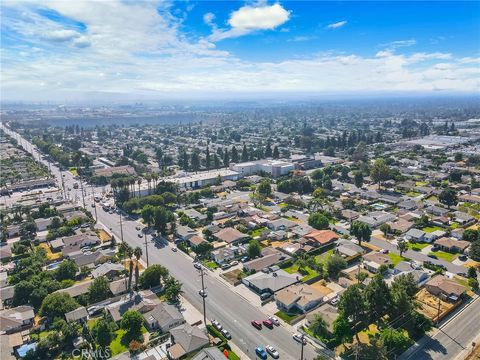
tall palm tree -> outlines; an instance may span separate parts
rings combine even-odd
[[[139,177],[137,181],[138,187],[138,197],[142,196],[141,195],[141,190],[140,186],[142,182],[142,179]]]
[[[133,267],[132,254],[133,256],[133,249],[129,246],[127,250],[127,254],[129,259],[129,272],[128,285],[128,289],[130,293],[132,289],[131,285],[132,285]]]
[[[150,173],[146,173],[144,177],[147,182],[148,188],[148,193],[150,196],[151,192],[151,179],[152,181],[151,175]]]
[[[135,289],[138,290],[139,276],[139,261],[143,253],[141,248],[140,247],[136,247],[133,252],[136,259],[135,276]]]

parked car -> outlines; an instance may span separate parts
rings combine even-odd
[[[230,266],[234,266],[238,265],[239,262],[238,261],[234,261],[230,263]]]
[[[197,262],[196,262],[193,264],[194,268],[195,268],[199,270],[202,268],[201,264]]]
[[[389,252],[389,250],[387,249],[382,249],[381,248],[380,253],[384,254],[388,254]]]
[[[228,330],[224,329],[222,330],[221,331],[222,334],[226,339],[230,340],[232,339],[231,335]]]
[[[427,256],[434,259],[438,259],[438,257],[436,255],[432,254],[428,254]]]
[[[331,305],[336,306],[338,304],[339,300],[340,300],[338,296],[337,296],[333,298],[330,302]]]
[[[260,299],[263,301],[269,299],[272,295],[270,293],[266,292],[267,293],[263,293],[260,295]]]
[[[278,318],[277,318],[273,316],[269,316],[268,318],[274,325],[279,326],[280,326],[280,322],[279,322]]]
[[[142,233],[139,233],[136,235],[140,238],[142,238],[143,237]]]
[[[267,345],[265,348],[267,353],[272,357],[272,358],[277,359],[279,358],[279,354],[277,350],[272,346],[271,345]]]
[[[200,290],[198,291],[200,292],[198,292],[201,297],[205,298],[207,297],[207,293],[202,289]]]
[[[252,320],[254,321],[251,321],[252,326],[253,326],[259,330],[263,329],[262,328],[262,324],[261,322],[257,320]]]
[[[266,351],[262,347],[258,346],[255,350],[256,354],[260,359],[265,360],[267,359],[268,355]]]
[[[218,330],[221,331],[223,327],[222,326],[219,322],[214,319],[211,322],[214,327]]]
[[[221,265],[221,269],[224,270],[226,270],[230,268],[232,266],[228,263],[225,263]]]
[[[268,319],[264,320],[263,321],[263,325],[264,325],[270,329],[274,328],[272,327],[274,326],[272,321]]]
[[[249,257],[247,256],[245,256],[243,257],[239,260],[243,263],[247,262],[249,259]]]
[[[176,247],[172,247],[172,251],[175,252],[179,251],[178,250]]]
[[[458,258],[460,259],[458,260],[465,261],[467,260],[467,256],[464,254],[460,255]]]
[[[296,333],[293,335],[293,339],[298,342],[300,343],[304,343],[302,344],[305,345],[307,344],[306,338],[302,335],[298,333]]]

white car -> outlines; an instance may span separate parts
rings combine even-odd
[[[178,249],[175,247],[173,247],[172,250],[173,252],[177,252]]]
[[[199,270],[202,268],[201,264],[197,262],[196,262],[193,264],[194,268],[195,268]]]
[[[221,331],[223,328],[221,324],[217,321],[215,320],[210,321],[212,322],[212,324],[217,330]]]
[[[207,296],[207,294],[204,290],[200,289],[202,290],[199,290],[199,295],[204,298],[208,297]]]
[[[277,350],[272,346],[271,345],[267,345],[265,348],[265,349],[270,356],[275,359],[277,359],[279,358],[279,354]]]
[[[302,335],[298,333],[296,333],[293,335],[293,339],[298,342],[300,343],[304,343],[302,344],[305,345],[307,344],[306,338]]]
[[[334,306],[338,304],[339,300],[340,300],[338,296],[334,297],[330,302],[330,304]]]
[[[280,326],[280,322],[279,321],[276,317],[272,316],[270,316],[267,318],[271,321],[272,321],[273,324],[277,326]]]

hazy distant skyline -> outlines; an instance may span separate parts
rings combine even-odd
[[[348,2],[186,1],[179,2],[167,1],[2,1],[2,85],[2,99],[6,101],[30,101],[97,100],[101,98],[145,99],[226,97],[238,94],[289,94],[297,92],[316,94],[330,94],[474,92],[480,90],[480,2]]]

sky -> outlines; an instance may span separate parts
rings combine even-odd
[[[32,0],[2,0],[1,5],[1,82],[2,101],[57,101],[106,97],[152,98],[233,97],[247,94],[252,97],[268,94],[354,94],[471,93],[480,91],[480,2],[414,1],[365,2],[359,1],[221,1],[67,0],[58,1]]]

